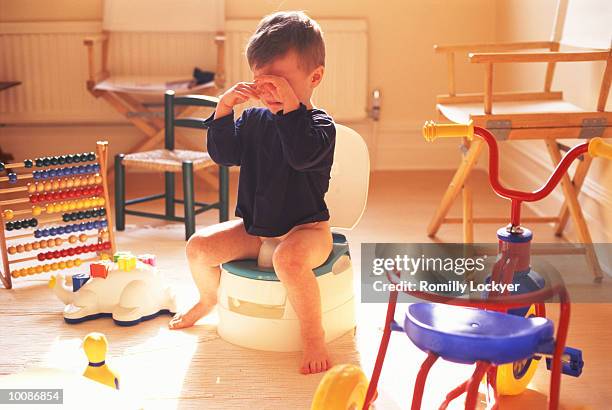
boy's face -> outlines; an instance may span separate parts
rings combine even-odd
[[[321,82],[323,71],[323,67],[318,67],[309,72],[305,70],[300,66],[299,57],[295,51],[291,50],[283,56],[277,58],[267,65],[260,67],[252,67],[252,71],[255,79],[259,76],[264,75],[270,75],[284,78],[289,84],[299,101],[310,108],[310,99],[314,89]],[[258,93],[263,104],[271,111],[275,113],[282,109],[283,105],[269,90],[270,84],[264,84],[264,88],[258,89]]]

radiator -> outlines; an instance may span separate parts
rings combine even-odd
[[[0,92],[0,123],[37,123],[114,122],[125,120],[102,101],[92,97],[86,89],[87,69],[86,51],[82,43],[83,37],[101,32],[101,22],[43,22],[39,23],[0,23],[0,81],[15,80],[21,81],[22,85]],[[325,35],[327,50],[326,69],[323,82],[316,91],[314,99],[316,105],[326,110],[339,121],[359,120],[365,117],[367,98],[367,28],[365,20],[320,20]],[[212,35],[199,33],[111,33],[109,68],[113,74],[165,75],[189,77],[194,66],[206,69],[214,69],[214,56]],[[229,20],[226,24],[226,72],[227,84],[252,79],[244,55],[245,44],[256,25],[257,20]]]

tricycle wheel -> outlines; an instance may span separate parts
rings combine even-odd
[[[335,366],[327,372],[320,382],[317,389],[311,406],[311,410],[361,410],[363,406],[368,387],[368,382],[367,378],[363,372],[358,366],[351,364],[344,364]]]
[[[532,357],[527,359],[498,366],[496,378],[497,383],[496,384],[497,390],[500,395],[518,395],[525,391],[536,371],[539,360]],[[531,317],[536,315],[535,305],[531,305],[525,317]]]

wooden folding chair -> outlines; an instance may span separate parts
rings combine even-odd
[[[605,110],[612,77],[612,53],[610,48],[612,37],[612,3],[608,0],[559,0],[555,25],[551,41],[536,41],[495,44],[471,44],[435,46],[435,51],[446,55],[448,67],[448,94],[437,96],[437,109],[441,119],[462,124],[471,120],[478,126],[485,127],[492,131],[499,141],[514,140],[544,140],[554,165],[560,161],[562,146],[556,139],[579,138],[612,137],[612,112]],[[481,153],[483,146],[481,141],[463,142],[463,158],[427,229],[428,236],[435,236],[442,223],[462,223],[464,242],[473,242],[473,223],[504,223],[504,218],[488,217],[474,217],[468,178]],[[602,61],[606,63],[599,94],[596,111],[584,110],[564,99],[562,91],[551,91],[556,62]],[[587,175],[591,160],[586,156],[578,166],[572,179],[566,175],[561,182],[565,201],[558,216],[548,217],[522,218],[526,222],[539,223],[556,223],[556,234],[561,236],[570,216],[575,224],[580,242],[591,245],[592,239],[578,200],[578,194]],[[499,93],[493,93],[494,64],[547,62],[543,91]],[[485,65],[484,94],[456,94],[454,69],[455,55],[467,53],[470,62]],[[461,218],[447,218],[450,207],[461,191],[464,212]],[[601,278],[601,269],[591,246],[585,246],[587,257],[597,280]],[[548,49],[542,52],[525,52],[519,50],[533,50]],[[562,47],[572,51],[559,51]]]
[[[88,60],[88,73],[87,88],[94,97],[101,98],[148,137],[130,149],[129,152],[147,151],[161,144],[164,139],[164,129],[163,112],[155,110],[155,107],[163,107],[163,95],[166,90],[173,90],[177,95],[198,94],[213,96],[219,95],[224,86],[225,77],[224,56],[224,0],[191,0],[187,2],[153,2],[146,0],[104,0],[104,17],[102,34],[84,39]],[[128,72],[124,66],[116,73],[111,72],[110,66],[122,67],[121,61],[109,61],[109,55],[121,57],[120,47],[131,41],[138,41],[139,36],[157,36],[160,40],[166,35],[177,34],[202,34],[202,41],[210,41],[210,46],[216,57],[216,67],[214,71],[214,80],[194,86],[190,77],[193,66],[177,63],[173,73],[161,72],[152,75]],[[202,150],[178,133],[176,142],[189,149]],[[190,117],[199,107],[187,107],[179,114],[183,117]],[[117,36],[117,51],[113,47],[113,40]],[[205,180],[212,183],[212,175]],[[194,56],[194,61],[198,61],[198,56]]]

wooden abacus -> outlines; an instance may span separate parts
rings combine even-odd
[[[108,155],[108,143],[99,141],[94,152],[27,159],[20,163],[0,164],[0,172],[6,172],[6,176],[0,176],[0,220],[0,248],[3,268],[0,277],[5,288],[12,289],[12,279],[35,274],[77,267],[83,263],[99,259],[104,255],[111,255],[116,251],[106,172]],[[18,174],[13,171],[20,168],[38,168],[29,173]],[[20,253],[25,253],[24,257],[14,257]],[[25,232],[16,234],[12,233],[21,230]]]

